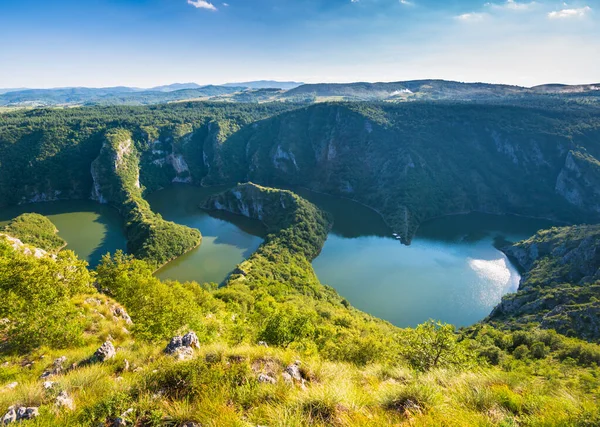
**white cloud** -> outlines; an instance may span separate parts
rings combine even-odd
[[[537,6],[537,4],[534,0],[528,3],[521,3],[514,0],[507,0],[503,3],[488,3],[485,5],[497,10],[501,9],[503,10],[522,11],[530,10]]]
[[[208,1],[204,0],[187,0],[187,3],[197,8],[205,9],[213,11],[217,11],[217,9],[213,4]]]
[[[229,7],[229,4],[227,3],[223,3],[221,4],[225,7]]]
[[[580,8],[576,8],[564,9],[557,11],[553,11],[548,13],[548,18],[553,19],[561,19],[578,18],[582,18],[589,14],[592,10],[592,7],[587,6]]]
[[[412,6],[415,4],[411,1],[407,0],[399,0],[399,2],[403,5],[408,6]]]
[[[467,13],[456,16],[455,19],[464,22],[479,22],[485,19],[488,15],[484,13],[474,12],[470,12],[472,13]]]

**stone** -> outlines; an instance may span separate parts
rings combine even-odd
[[[285,372],[289,374],[292,379],[298,381],[303,381],[303,378],[299,368],[299,364],[297,360],[295,363],[290,365],[286,367]]]
[[[302,363],[299,361],[295,361],[294,363],[286,367],[282,374],[283,380],[288,384],[293,384],[297,383],[304,387],[305,387],[305,381],[299,368],[299,365]]]
[[[13,382],[11,383],[10,383],[3,388],[6,390],[13,390],[18,386],[18,382]]]
[[[266,374],[260,373],[257,378],[258,382],[263,383],[277,384],[276,383],[276,379]]]
[[[127,324],[131,324],[133,323],[130,317],[126,311],[125,310],[125,309],[119,306],[113,306],[112,313],[116,318],[122,318]]]
[[[32,407],[16,406],[14,405],[9,407],[7,412],[2,419],[2,424],[7,425],[14,422],[25,420],[30,420],[38,416],[39,412],[37,407]]]
[[[72,411],[73,410],[75,409],[75,405],[73,400],[68,394],[66,391],[61,391],[57,397],[55,402],[57,407],[60,408],[64,408]]]
[[[47,378],[51,376],[58,375],[63,372],[64,368],[64,365],[67,360],[66,356],[62,356],[54,360],[53,364],[51,369],[46,370],[41,376],[41,378]]]
[[[174,356],[179,360],[186,360],[193,357],[193,348],[200,348],[199,340],[196,334],[192,330],[183,336],[174,336],[164,350],[165,353],[170,354]]]
[[[43,386],[43,387],[45,390],[49,390],[53,388],[55,383],[56,382],[50,381],[44,381]]]
[[[258,346],[267,347],[268,347],[268,344],[264,341],[259,341],[258,344]]]
[[[189,347],[179,347],[172,355],[178,360],[182,361],[191,359],[194,355],[193,349]]]
[[[10,406],[8,409],[7,413],[3,416],[2,421],[2,425],[7,425],[13,422],[17,422],[17,412],[15,406]]]
[[[182,336],[176,336],[171,339],[169,343],[166,347],[164,351],[165,353],[169,354],[173,354],[179,348],[183,346],[182,340]]]
[[[93,361],[103,362],[110,359],[114,358],[116,354],[116,351],[111,341],[105,341],[102,345],[94,354],[92,357]]]
[[[182,339],[182,344],[187,347],[194,348],[200,348],[199,340],[196,334],[192,331],[191,331],[184,335]]]

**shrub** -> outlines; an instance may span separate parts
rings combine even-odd
[[[472,356],[465,346],[458,342],[458,336],[455,332],[454,326],[431,320],[414,329],[408,330],[405,345],[404,355],[410,364],[416,369],[424,371],[439,367],[458,366],[465,364]]]

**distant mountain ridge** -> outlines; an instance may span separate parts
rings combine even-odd
[[[91,88],[77,87],[46,89],[0,89],[0,106],[19,107],[67,106],[88,105],[147,105],[181,101],[202,100],[254,103],[276,101],[285,101],[309,103],[327,101],[385,101],[396,102],[419,101],[474,101],[495,102],[527,100],[550,96],[577,97],[584,97],[586,102],[600,102],[600,83],[576,85],[550,84],[535,86],[530,88],[500,84],[480,83],[469,83],[441,80],[418,80],[395,82],[318,83],[314,84],[304,84],[296,82],[281,82],[265,80],[219,85],[199,85],[195,83],[176,83],[147,89],[128,87]]]
[[[277,89],[290,90],[305,84],[301,82],[287,81],[285,82],[269,80],[260,80],[258,81],[253,81],[237,83],[227,83],[221,86],[231,87],[232,86],[240,86],[247,87],[251,89]]]

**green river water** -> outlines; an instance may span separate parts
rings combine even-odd
[[[296,189],[300,195],[333,214],[335,223],[322,251],[312,264],[322,283],[332,286],[357,308],[401,326],[412,326],[432,318],[463,326],[477,322],[487,316],[503,295],[516,290],[520,277],[517,271],[497,247],[529,237],[539,229],[554,225],[548,221],[512,216],[496,216],[476,213],[438,218],[422,225],[410,246],[401,245],[378,214],[366,207],[348,200]],[[203,235],[202,245],[160,269],[156,274],[163,279],[222,283],[230,271],[260,245],[265,235],[265,228],[260,222],[235,215],[205,212],[198,207],[204,198],[226,188],[200,188],[183,185],[176,185],[149,195],[148,200],[153,210],[168,220],[200,229]],[[114,209],[89,201],[60,201],[0,209],[0,225],[23,212],[37,212],[48,216],[72,250],[95,266],[104,253],[127,248],[120,217]]]

